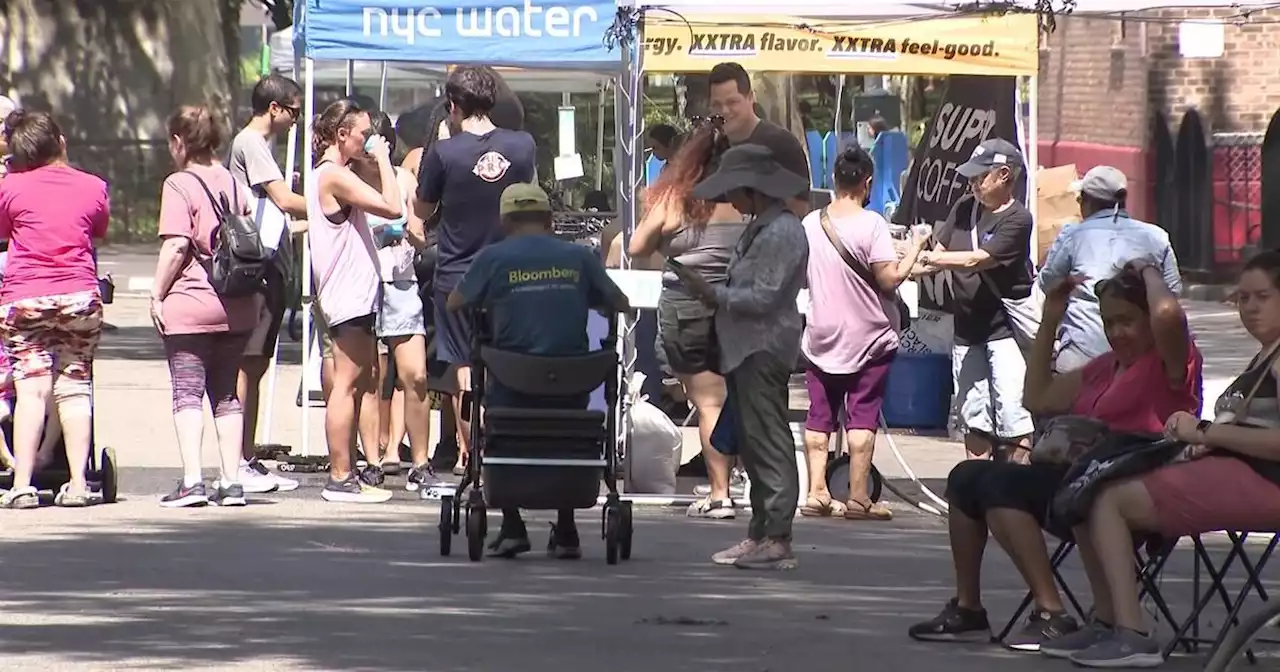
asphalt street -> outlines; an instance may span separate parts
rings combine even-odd
[[[564,672],[569,670],[790,672],[808,669],[1007,671],[1067,669],[1071,666],[990,646],[923,645],[905,637],[907,625],[934,615],[953,591],[945,522],[894,503],[897,518],[889,523],[797,520],[796,545],[801,564],[797,572],[756,574],[712,566],[710,554],[739,540],[746,521],[695,521],[665,507],[638,511],[634,560],[615,567],[604,564],[598,510],[580,513],[586,556],[581,562],[553,562],[537,552],[513,562],[438,556],[437,507],[400,492],[392,503],[376,506],[334,505],[318,499],[319,477],[308,477],[297,493],[262,495],[244,509],[164,510],[156,502],[179,474],[170,416],[167,369],[140,297],[121,296],[106,315],[118,328],[106,335],[95,371],[98,443],[115,447],[124,466],[122,503],[85,510],[0,511],[0,670],[379,670]],[[1255,352],[1229,308],[1209,303],[1188,303],[1206,361],[1206,388],[1228,379]],[[304,422],[318,451],[319,411],[304,419],[294,400],[299,379],[297,345],[285,343],[270,426],[273,438],[298,447]],[[988,553],[984,590],[995,628],[1005,624],[1024,592],[1004,553]],[[909,436],[899,443],[911,467],[935,484],[961,456],[957,444]],[[1191,594],[1191,553],[1177,554],[1161,586],[1178,614],[1184,613]],[[1087,584],[1074,558],[1064,565],[1064,578],[1087,606]],[[550,517],[531,517],[535,548],[544,543]],[[1188,655],[1171,661],[1167,669],[1200,670],[1204,659]],[[882,445],[876,462],[890,477],[903,475]],[[1213,633],[1222,619],[1220,607],[1201,623]],[[215,464],[211,437],[207,437],[206,466]]]

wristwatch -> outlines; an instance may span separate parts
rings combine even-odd
[[[1208,420],[1200,420],[1196,426],[1196,430],[1200,437],[1202,444],[1206,437],[1206,432],[1214,423]]]

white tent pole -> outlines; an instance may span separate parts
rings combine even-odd
[[[351,96],[354,92],[354,71],[355,65],[353,60],[348,60],[346,63],[345,88],[345,96]]]
[[[597,132],[595,178],[595,187],[597,191],[602,189],[605,157],[604,155],[605,121],[604,113],[605,109],[607,85],[602,84],[599,88],[597,115]]]
[[[385,110],[388,84],[388,65],[387,61],[381,61],[380,84],[378,103],[379,110]]]
[[[840,74],[837,79],[836,88],[837,97],[835,105],[833,131],[837,140],[837,151],[840,148],[839,139],[841,135],[842,127],[843,103],[843,94],[846,77],[844,74]],[[826,164],[824,162],[824,171]]]
[[[1037,222],[1038,208],[1037,174],[1039,170],[1038,133],[1038,75],[1032,75],[1026,78],[1028,83],[1028,108],[1027,121],[1025,126],[1027,138],[1026,145],[1027,166],[1028,170],[1027,181],[1027,206],[1033,217],[1033,222]],[[1039,237],[1038,226],[1032,226],[1030,247],[1033,266],[1038,265],[1039,259]]]
[[[302,364],[301,445],[300,451],[302,456],[310,456],[310,428],[309,419],[311,405],[309,391],[306,384],[312,333],[312,278],[309,242],[309,233],[303,236],[302,253],[303,257],[302,272]],[[305,60],[304,91],[303,168],[304,193],[314,163],[313,148],[313,128],[311,122],[315,114],[314,86],[315,82],[314,60],[309,58]]]

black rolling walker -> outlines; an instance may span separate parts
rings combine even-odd
[[[475,315],[471,375],[472,391],[464,395],[463,408],[471,423],[471,449],[467,472],[455,492],[442,497],[439,526],[441,556],[450,555],[452,538],[465,525],[470,560],[479,562],[484,554],[488,509],[514,508],[540,510],[587,509],[596,506],[602,479],[608,491],[602,515],[607,564],[630,559],[633,527],[631,502],[622,502],[618,490],[622,460],[617,434],[616,413],[621,396],[617,345],[618,315],[609,316],[609,330],[601,349],[579,356],[552,357],[517,353],[490,348],[485,315]],[[608,411],[578,409],[486,407],[484,402],[486,379],[491,376],[513,391],[525,395],[566,397],[588,394],[604,385]]]
[[[98,448],[93,437],[96,432],[91,432],[91,449],[86,471],[86,480],[90,490],[100,493],[103,503],[115,503],[118,499],[119,464],[114,450],[110,447]],[[57,490],[70,479],[71,468],[67,457],[64,441],[61,437],[47,449],[53,453],[33,474],[32,485],[38,490]],[[114,285],[112,278],[108,275],[98,279],[103,305],[113,303]],[[0,425],[8,445],[13,446],[13,420],[12,415]],[[9,489],[13,487],[14,474],[12,470],[0,470],[0,489]],[[46,442],[43,435],[40,449],[44,450]],[[51,431],[47,419],[45,432]]]

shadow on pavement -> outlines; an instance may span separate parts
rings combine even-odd
[[[104,360],[143,361],[147,360],[164,361],[165,355],[162,340],[152,325],[148,324],[144,326],[120,326],[104,332],[95,359]],[[278,361],[283,364],[301,364],[301,346],[284,335],[281,340]]]
[[[586,559],[570,563],[550,561],[537,552],[517,561],[467,562],[464,537],[455,540],[455,558],[439,558],[434,507],[401,507],[395,518],[325,504],[323,518],[276,517],[275,511],[298,508],[298,500],[283,499],[281,506],[230,511],[211,509],[155,513],[153,505],[122,504],[163,520],[61,532],[0,547],[0,592],[8,606],[0,634],[0,657],[23,656],[53,669],[102,669],[110,663],[145,668],[408,670],[715,670],[786,671],[859,659],[879,661],[880,669],[929,670],[985,670],[1042,670],[1045,661],[1015,656],[992,646],[925,646],[905,639],[907,624],[934,614],[951,590],[945,530],[930,520],[875,528],[823,521],[798,527],[802,568],[792,573],[751,574],[708,564],[708,554],[735,541],[745,522],[718,524],[647,514],[637,519],[636,559],[613,568],[603,563],[597,512],[580,513]],[[1002,569],[987,594],[1010,603],[1021,596],[1010,570]],[[545,542],[547,524],[530,520],[536,549]],[[406,523],[403,509],[411,509],[416,520]]]

